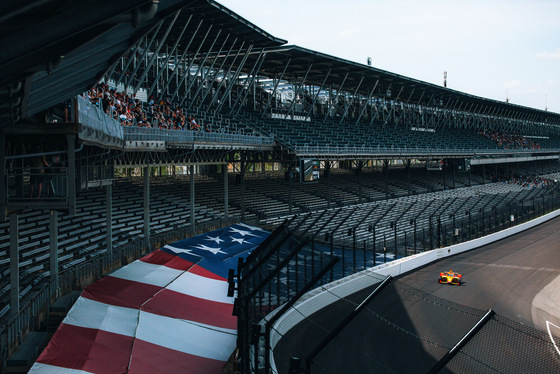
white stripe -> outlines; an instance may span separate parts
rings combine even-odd
[[[548,333],[552,343],[554,346],[558,354],[560,355],[560,350],[557,345],[551,332],[550,325],[551,325],[557,328],[557,329],[560,327],[546,320],[546,324]]]
[[[27,373],[34,374],[94,374],[87,371],[67,368],[61,367],[40,363],[34,363],[29,372]]]
[[[136,309],[127,308],[111,305],[88,299],[80,296],[63,321],[64,324],[87,328],[96,329],[127,336],[134,336],[136,327],[138,322],[138,317],[139,311]]]
[[[158,315],[142,311],[141,310],[139,324],[135,338],[160,346],[197,356],[223,361],[227,361],[234,350],[236,345],[236,330],[220,328],[202,324],[197,324],[187,321]]]
[[[118,270],[110,274],[111,276],[147,284],[164,287],[184,271],[175,269],[161,265],[152,264],[137,260]]]
[[[189,272],[185,272],[166,288],[168,289],[199,298],[217,302],[233,304],[235,298],[227,296],[228,285],[227,281],[217,280],[194,274]]]

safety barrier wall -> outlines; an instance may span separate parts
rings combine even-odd
[[[314,313],[341,299],[379,282],[379,277],[375,277],[373,273],[386,276],[397,276],[418,268],[442,258],[451,256],[481,247],[529,229],[554,218],[560,216],[560,209],[548,214],[516,226],[476,239],[458,244],[421,253],[379,265],[344,278],[309,292],[294,308],[286,312],[273,326],[270,340],[271,344],[270,357],[273,372],[277,372],[275,368],[273,351],[276,345],[285,334],[303,320],[309,317]]]

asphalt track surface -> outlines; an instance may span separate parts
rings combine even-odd
[[[493,309],[497,314],[531,327],[543,330],[544,323],[540,321],[533,321],[532,310],[532,302],[536,295],[560,275],[560,219],[556,218],[531,229],[486,246],[438,261],[403,276],[399,279],[412,286],[437,297],[470,307],[484,310]],[[444,285],[437,283],[439,272],[451,269],[463,275],[464,284],[460,286]],[[555,298],[560,298],[558,293]]]
[[[556,326],[560,326],[560,233],[560,218],[556,218],[531,229],[494,243],[462,254],[445,258],[399,277],[398,280],[430,295],[470,308],[474,308],[484,311],[492,308],[499,316],[546,332],[546,320],[554,322]],[[425,351],[425,347],[407,347],[406,339],[399,340],[388,333],[384,337],[384,345],[374,341],[369,337],[380,334],[379,327],[366,318],[361,320],[361,315],[343,331],[347,339],[357,339],[352,349],[358,346],[362,352],[357,355],[341,345],[326,346],[324,356],[329,361],[326,372],[345,373],[385,372],[362,361],[359,356],[367,357],[368,352],[375,352],[379,355],[392,355],[392,359],[399,362],[400,368],[397,372],[418,372],[426,372],[425,368],[431,368],[435,362],[432,356],[441,357],[441,352],[431,352],[420,357],[409,357],[410,351]],[[303,322],[290,332],[285,342],[280,342],[277,347],[277,360],[279,372],[283,373],[287,365],[287,357],[298,356],[326,336],[326,328],[320,326],[335,326],[353,307],[346,302],[338,302],[314,314],[310,320]],[[439,272],[451,269],[462,274],[465,282],[460,287],[437,283]],[[359,302],[370,290],[365,290],[350,297]],[[294,352],[295,342],[303,342],[299,347],[299,354]],[[536,299],[541,301],[536,312],[534,304]],[[411,364],[414,359],[418,361],[417,365]],[[553,331],[556,336],[560,330]],[[331,360],[335,355],[339,359]],[[397,298],[393,303],[399,303]],[[401,321],[405,324],[411,321]],[[445,324],[450,321],[440,321]]]

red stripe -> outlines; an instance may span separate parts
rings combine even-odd
[[[133,338],[100,330],[61,324],[48,345],[36,361],[40,363],[101,374],[126,373],[133,346]]]
[[[164,289],[142,307],[142,310],[148,312],[164,316],[202,323],[213,326],[224,328],[233,329],[237,329],[237,317],[232,315],[234,305],[202,299],[167,289]]]
[[[193,264],[193,263],[173,254],[170,254],[161,250],[157,250],[141,258],[140,257],[140,261],[156,265],[164,265],[164,266],[179,270],[188,270]]]
[[[134,344],[130,369],[129,373],[140,374],[167,373],[181,373],[198,374],[221,373],[226,362],[196,356],[186,353],[156,345],[137,339]]]
[[[201,276],[212,279],[217,280],[221,280],[223,281],[228,279],[224,278],[210,271],[199,265],[194,265],[189,269],[189,273],[195,274]]]
[[[83,297],[111,305],[138,309],[144,303],[163,288],[161,287],[133,281],[110,276],[107,276],[87,287],[82,293]]]

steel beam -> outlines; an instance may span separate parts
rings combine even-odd
[[[163,65],[163,66],[167,72],[169,69],[169,64],[171,57],[175,52],[193,16],[192,14],[191,14],[185,24],[175,42],[171,50],[167,55],[167,57]],[[147,95],[148,99],[150,97],[164,69],[161,69],[156,75],[154,79],[152,84],[148,90]],[[175,69],[178,69],[178,62],[175,58]],[[169,85],[169,75],[166,81]],[[186,52],[189,49],[185,49]]]
[[[276,93],[279,82],[282,80],[284,75],[287,70],[287,69],[291,62],[291,58],[289,58],[281,74],[280,78],[277,78],[272,92],[266,104],[262,114],[263,118],[265,116],[269,106]]]
[[[191,68],[194,61],[194,60],[200,51],[206,40],[209,34],[212,29],[213,25],[211,24],[207,30],[206,33],[196,51],[190,60],[188,65],[185,69],[184,74],[176,88],[170,100],[172,102],[173,102],[178,93],[179,90],[181,86],[185,81],[190,74],[190,68]],[[184,97],[186,97],[188,93],[185,89],[185,92]],[[163,97],[163,94],[160,96]]]

